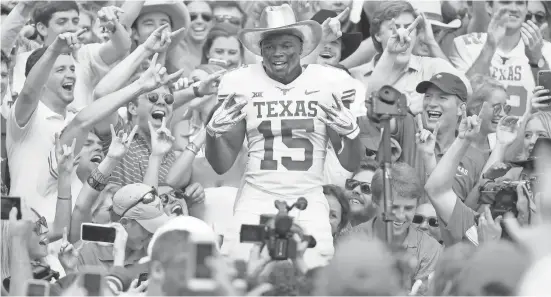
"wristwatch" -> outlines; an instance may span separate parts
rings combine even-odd
[[[531,67],[532,68],[543,68],[545,65],[545,60],[543,57],[536,63],[538,64],[533,63],[529,63],[529,64]]]

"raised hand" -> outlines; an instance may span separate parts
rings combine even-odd
[[[411,44],[411,39],[410,35],[417,27],[422,18],[421,16],[418,16],[413,23],[408,26],[408,28],[397,28],[395,23],[395,19],[390,20],[390,26],[393,32],[389,38],[387,44],[386,49],[389,53],[396,54],[406,52],[410,48]]]
[[[151,138],[151,149],[152,147],[151,155],[159,156],[163,156],[171,150],[175,138],[171,134],[170,130],[166,126],[166,117],[163,116],[161,126],[159,129],[155,129],[152,123],[148,121]]]
[[[174,82],[183,74],[184,68],[170,75],[167,74],[167,69],[160,64],[157,64],[158,57],[158,53],[155,53],[151,61],[148,69],[144,72],[141,75],[138,83],[143,89],[146,92],[157,89],[162,86]]]
[[[120,17],[124,12],[122,9],[115,6],[107,6],[109,7],[104,7],[99,10],[97,14],[98,17],[100,22],[100,27],[106,28],[107,30],[111,32],[115,32],[117,23],[119,23],[119,19]]]
[[[423,128],[422,115],[418,114],[416,117],[418,126],[418,132],[416,136],[417,149],[424,153],[424,154],[433,155],[434,153],[438,131],[440,126],[440,122],[437,122],[434,129],[432,133],[428,130]]]
[[[507,8],[502,8],[495,14],[494,14],[488,26],[487,31],[488,35],[487,39],[493,46],[497,46],[501,42],[505,36],[507,28],[506,29],[506,24],[509,18],[509,13]]]
[[[250,252],[250,256],[249,260],[247,264],[247,277],[250,279],[255,279],[259,276],[266,266],[271,260],[266,248],[261,244],[254,244]]]
[[[218,93],[218,87],[220,80],[221,76],[228,70],[223,69],[223,70],[218,71],[209,75],[206,79],[197,83],[196,84],[199,95],[200,94],[203,96],[214,94]]]
[[[535,111],[541,110],[542,111],[551,111],[551,91],[542,86],[536,86],[530,99],[526,109],[531,108],[527,112],[529,116]]]
[[[63,33],[58,35],[54,41],[50,46],[55,52],[62,54],[67,54],[71,53],[82,45],[79,40],[79,36],[84,33],[88,29],[83,28],[74,33],[70,32]]]
[[[465,139],[470,141],[474,141],[478,135],[480,131],[481,121],[478,115],[467,116],[466,109],[465,105],[462,105],[462,118],[458,130],[458,137],[461,139]],[[481,110],[481,113],[483,113],[485,108],[484,109],[484,105]],[[486,102],[483,103],[486,104]]]
[[[499,122],[496,130],[497,142],[504,146],[508,146],[512,144],[517,137],[517,134],[519,130],[520,123],[520,119],[515,116],[504,116]]]
[[[77,266],[78,262],[78,258],[81,250],[84,245],[83,243],[76,249],[68,240],[68,234],[67,227],[64,227],[63,232],[63,237],[61,243],[61,247],[58,256],[58,258],[63,267],[67,272],[75,270]]]
[[[319,107],[327,114],[327,118],[319,116],[317,118],[340,135],[341,136],[345,136],[353,140],[359,133],[359,128],[356,121],[355,117],[349,109],[344,106],[342,100],[332,93],[336,106],[334,107],[332,106],[330,107],[322,103],[319,103]]]
[[[172,41],[172,38],[174,38],[182,32],[186,28],[182,28],[173,32],[167,31],[169,24],[164,24],[151,33],[151,34],[143,44],[144,48],[149,51],[154,52],[163,52],[167,50]]]
[[[218,137],[222,135],[231,130],[233,126],[242,120],[246,118],[246,113],[242,112],[242,110],[247,103],[247,100],[239,100],[242,101],[238,103],[236,99],[234,104],[230,106],[230,101],[234,101],[235,93],[231,93],[233,94],[228,95],[218,109],[214,113],[206,128],[208,134],[214,137]]]
[[[135,125],[129,134],[121,130],[117,134],[114,129],[113,125],[111,123],[110,127],[111,131],[111,143],[108,151],[107,156],[116,160],[121,160],[127,152],[132,142],[139,126]]]
[[[60,137],[59,133],[55,133],[55,151],[57,163],[58,173],[60,174],[64,174],[68,175],[72,174],[74,167],[78,164],[78,160],[75,161],[74,151],[76,143],[76,137],[72,142],[71,146],[63,145],[60,142]]]
[[[530,63],[537,64],[542,57],[542,51],[544,38],[542,32],[547,28],[548,24],[544,23],[541,28],[540,28],[530,20],[528,20],[522,24],[521,31],[521,37],[525,45],[525,53],[528,58]]]
[[[347,8],[335,17],[333,18],[327,18],[322,24],[322,41],[326,43],[332,42],[336,40],[342,36],[341,25],[346,19],[349,13],[350,9],[351,8]]]

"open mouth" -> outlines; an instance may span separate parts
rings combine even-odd
[[[91,162],[95,164],[99,165],[103,159],[104,158],[100,155],[95,155],[90,159],[90,163]]]
[[[496,125],[499,124],[499,123],[501,119],[502,118],[496,118],[492,119],[491,123]]]
[[[320,57],[325,59],[329,59],[333,58],[333,55],[331,53],[327,52],[323,52],[319,54]]]
[[[279,61],[275,61],[277,62],[272,62],[272,65],[274,65],[274,68],[278,70],[283,69],[286,67],[287,63],[285,62]]]
[[[157,120],[162,120],[163,117],[165,117],[166,113],[163,111],[158,110],[151,113],[152,117],[153,118]]]
[[[350,199],[349,201],[354,205],[362,205],[363,203],[358,199]]]
[[[394,228],[395,227],[400,227],[404,225],[405,223],[406,222],[401,222],[393,221]]]
[[[434,111],[429,111],[431,110],[427,111],[428,120],[429,119],[437,120],[442,116],[442,112]]]
[[[178,215],[176,216],[183,215],[183,210],[181,206],[180,205],[176,205],[174,206],[173,206],[171,210],[171,214]]]
[[[207,31],[206,30],[206,26],[202,25],[198,25],[196,26],[192,26],[192,30],[199,33]]]
[[[63,84],[62,83],[62,88],[66,90],[67,91],[73,91],[74,83],[75,82],[67,82]]]

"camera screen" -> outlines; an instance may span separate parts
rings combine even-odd
[[[197,244],[196,249],[196,268],[195,277],[198,278],[209,279],[212,277],[210,269],[206,264],[206,259],[212,255],[215,247],[211,244]]]
[[[99,226],[95,225],[82,224],[82,231],[81,235],[83,241],[102,242],[109,243],[114,243],[116,235],[116,229],[112,227]]]
[[[9,214],[12,208],[15,207],[18,209],[17,220],[19,220],[22,218],[21,207],[21,201],[20,197],[14,197],[2,196],[1,199],[1,220],[9,220]]]
[[[102,275],[95,273],[85,273],[83,276],[83,287],[87,290],[88,294],[88,296],[100,296],[100,291]]]
[[[27,289],[27,295],[30,296],[45,296],[46,294],[46,286],[43,284],[41,284],[29,283]]]
[[[260,225],[247,225],[243,224],[241,227],[240,234],[240,242],[259,242],[263,240],[263,234],[264,226]]]

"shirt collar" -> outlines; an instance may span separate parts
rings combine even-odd
[[[373,59],[369,62],[359,67],[363,67],[364,76],[366,76],[370,75],[373,71],[377,63],[381,56],[381,54],[376,54]],[[420,57],[415,55],[411,54],[410,59],[408,63],[408,68],[413,70],[417,72],[421,69],[422,69],[422,64],[420,60]]]

